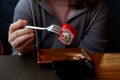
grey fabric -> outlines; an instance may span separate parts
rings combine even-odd
[[[92,9],[86,8],[78,10],[75,13],[70,19],[65,22],[71,24],[78,32],[78,33],[72,44],[69,46],[64,45],[59,42],[61,41],[58,41],[58,35],[50,32],[44,31],[36,31],[38,32],[37,37],[38,35],[39,41],[40,43],[39,48],[57,48],[74,47],[85,48],[87,51],[91,53],[96,52],[103,52],[106,46],[107,41],[106,32],[108,11],[106,6],[103,1],[104,0],[98,0],[98,2],[96,8]],[[30,0],[20,0],[16,8],[15,9],[14,21],[18,20],[19,19],[24,19],[28,21],[29,23],[29,25],[34,25],[32,9],[33,8],[34,11],[38,10],[37,9],[35,6],[36,2],[35,5],[33,2],[33,6],[32,8],[31,5]],[[39,20],[37,20],[35,15],[35,18],[35,19],[40,22],[36,23],[38,24],[37,26],[47,27],[48,26],[52,24],[55,24],[60,26],[61,24],[55,17],[52,12],[44,1],[44,0],[40,2],[39,3],[39,14],[37,13],[33,13],[36,15],[40,15],[39,16]],[[86,34],[85,31],[98,10],[100,8],[99,14],[97,15],[92,24],[88,30]]]

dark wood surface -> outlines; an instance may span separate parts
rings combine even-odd
[[[37,58],[38,57],[29,55],[23,56],[13,56],[3,55],[5,56],[0,56],[0,80],[62,80],[62,79],[58,77],[58,76],[54,74],[54,71],[51,65],[52,64],[42,64],[42,65],[37,63]],[[93,54],[89,54],[89,55],[91,58],[94,64],[95,70],[95,72],[97,76],[98,80],[119,80],[120,78],[120,53],[97,53]],[[46,49],[44,53],[49,52],[52,50],[54,52],[60,51],[58,49],[56,50],[50,49]],[[97,80],[93,78],[91,78],[91,79],[86,78],[86,79],[83,80]],[[65,51],[65,49],[61,50],[60,50],[62,54],[62,51]],[[82,80],[80,79],[72,79],[75,80]],[[75,51],[79,49],[74,49]],[[66,80],[68,80],[67,78]]]
[[[39,64],[37,64],[37,57],[35,56],[0,56],[0,80],[61,80],[55,75],[54,74],[54,73],[50,65],[47,65],[47,68],[45,65],[45,68],[42,64],[42,66]]]
[[[103,80],[120,80],[120,53],[96,53],[92,54],[89,54],[89,55],[92,60],[94,64],[95,69],[98,79]],[[70,49],[49,49],[51,50],[46,49],[40,50],[41,54],[45,54],[50,53],[48,54],[53,53],[57,53],[55,54],[60,53],[62,53],[60,54],[68,52],[70,53],[71,52],[75,53],[76,52],[81,52],[79,48],[72,48]]]

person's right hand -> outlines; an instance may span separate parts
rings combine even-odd
[[[15,22],[10,25],[9,30],[8,36],[9,34],[8,39],[8,40],[12,47],[17,51],[23,54],[29,52],[31,52],[33,49],[33,41],[35,37],[34,34],[35,36],[34,31],[34,30],[26,28],[23,27],[26,25],[27,25],[27,21],[25,20],[19,20]]]

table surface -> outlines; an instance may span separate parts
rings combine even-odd
[[[54,71],[51,65],[52,64],[46,64],[42,65],[37,63],[37,58],[38,57],[29,55],[23,56],[13,56],[7,55],[3,55],[1,56],[0,57],[0,80],[63,80],[58,77],[58,76],[54,74]],[[98,80],[119,80],[120,78],[120,53],[97,53],[93,54],[89,54],[89,55],[91,58],[94,64],[95,70],[95,72],[97,76]],[[47,52],[55,52],[62,51],[60,52],[67,50],[65,49],[47,49],[43,50],[40,50],[46,53]],[[77,50],[79,49],[68,49],[70,50],[67,49],[68,51]],[[83,79],[86,80],[93,80],[92,78],[90,79]],[[74,79],[72,80],[76,80],[78,79]]]

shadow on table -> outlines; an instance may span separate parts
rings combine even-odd
[[[55,74],[63,80],[82,80],[80,79],[85,80],[98,80],[95,74],[95,71],[91,61],[89,61],[86,59],[81,59],[83,60],[79,60],[67,61],[54,61],[52,62],[54,73],[55,71]]]

